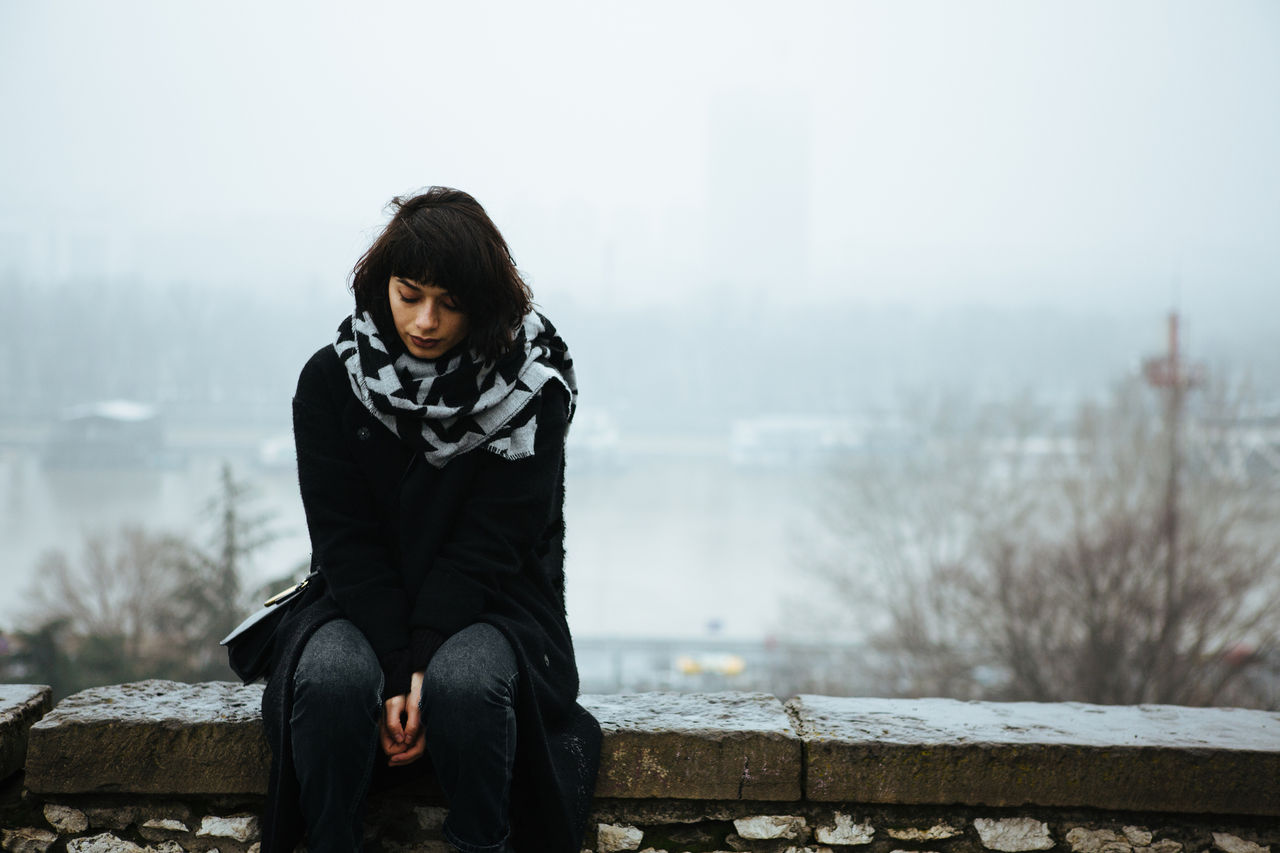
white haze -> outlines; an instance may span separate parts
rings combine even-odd
[[[580,367],[583,425],[598,413],[620,426],[629,458],[650,460],[618,474],[582,474],[570,490],[571,615],[586,633],[697,633],[710,621],[739,636],[770,631],[789,587],[788,540],[805,522],[807,482],[732,471],[724,449],[733,420],[763,414],[857,417],[899,401],[904,391],[1007,398],[1025,388],[1059,403],[1098,393],[1161,345],[1165,312],[1182,312],[1191,354],[1280,398],[1280,155],[1280,6],[1273,2],[852,2],[440,3],[80,2],[0,0],[0,535],[0,580],[16,588],[41,551],[138,512],[178,525],[213,487],[216,456],[137,488],[137,502],[43,478],[32,455],[60,407],[90,398],[126,397],[159,403],[186,441],[250,453],[261,436],[288,431],[288,398],[300,363],[327,339],[350,301],[342,284],[394,195],[435,183],[460,187],[480,198],[506,235],[541,304],[566,333]],[[259,574],[271,576],[306,554],[292,472],[261,477],[290,530]]]
[[[976,302],[1163,309],[1176,300],[1190,313],[1273,298],[1280,257],[1280,10],[1273,2],[803,3],[722,2],[458,4],[11,2],[0,5],[0,95],[7,129],[0,138],[0,231],[6,264],[50,278],[86,272],[275,285],[341,280],[390,195],[432,182],[464,187],[486,203],[545,297],[564,291],[585,302],[668,307],[695,296],[838,298],[929,305]]]

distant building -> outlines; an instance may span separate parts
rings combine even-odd
[[[126,400],[111,400],[77,405],[67,409],[53,428],[43,451],[42,460],[45,467],[168,467],[179,460],[166,447],[162,423],[155,406]]]

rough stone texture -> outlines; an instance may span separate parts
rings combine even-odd
[[[950,839],[963,833],[961,828],[950,824],[939,822],[924,830],[915,827],[897,828],[887,828],[887,834],[892,838],[899,841],[922,842]]]
[[[729,823],[738,818],[760,813],[770,807],[768,803],[757,803],[749,801],[708,801],[665,799],[644,799],[634,800],[604,799],[597,797],[593,805],[593,823],[606,823],[644,825],[673,824],[691,824],[706,821],[717,821]]]
[[[183,847],[176,841],[172,840],[165,840],[150,846],[144,849],[149,853],[186,853]]]
[[[742,838],[752,840],[780,839],[791,840],[802,840],[807,829],[806,821],[802,816],[786,815],[755,815],[733,821],[735,830]]]
[[[580,702],[598,718],[605,734],[596,792],[597,797],[778,800],[801,799],[802,745],[780,701],[766,693],[677,694],[645,693],[621,696],[584,696]]]
[[[207,816],[203,818],[195,835],[230,838],[240,842],[247,842],[257,840],[260,836],[259,818],[252,815],[241,815],[229,817]]]
[[[1171,839],[1163,839],[1151,845],[1151,849],[1152,853],[1181,853],[1184,845]]]
[[[85,838],[73,839],[67,843],[67,853],[144,853],[144,848],[127,840],[123,840],[110,833],[102,833],[102,834]]]
[[[1114,850],[1116,844],[1126,850],[1130,849],[1131,842],[1114,831],[1109,829],[1092,830],[1079,827],[1075,827],[1068,831],[1065,837],[1066,842],[1070,845],[1073,853],[1103,853],[1103,851]]]
[[[1130,843],[1136,846],[1150,846],[1154,837],[1152,832],[1136,826],[1125,826],[1123,829],[1124,836]]]
[[[805,695],[789,703],[804,738],[807,764],[806,795],[813,801],[879,803],[950,803],[997,806],[1044,805],[1164,812],[1280,815],[1280,713],[1238,709],[1165,706],[1097,706],[1078,703],[986,703],[939,699],[900,700],[839,698]]]
[[[90,824],[84,812],[67,806],[56,804],[46,804],[43,810],[43,815],[52,827],[60,833],[77,833],[86,830]]]
[[[29,790],[41,794],[105,792],[175,794],[265,793],[270,754],[260,724],[261,686],[215,682],[191,684],[154,680],[86,690],[64,699],[57,708],[31,727],[25,781]]]
[[[153,829],[164,830],[174,832],[190,832],[189,827],[181,821],[169,818],[162,819],[151,819],[144,822],[140,825],[144,829]]]
[[[1212,832],[1214,846],[1226,853],[1270,853],[1270,846],[1264,847],[1255,843],[1227,833]]]
[[[33,827],[0,830],[0,846],[8,853],[45,853],[52,845],[57,838],[56,834],[46,829]]]
[[[431,831],[439,831],[442,827],[448,812],[447,808],[432,806],[417,806],[412,808],[419,829]]]
[[[27,754],[29,729],[52,708],[52,695],[50,686],[23,684],[2,684],[0,688],[0,779],[4,779],[22,768]]]
[[[851,815],[841,812],[835,812],[833,825],[820,825],[815,832],[815,841],[827,844],[858,845],[869,844],[873,839],[876,831],[870,822],[855,823]]]
[[[979,818],[972,821],[984,847],[1006,853],[1020,853],[1024,851],[1047,850],[1055,846],[1046,823],[1030,818],[991,819]]]
[[[609,824],[598,824],[597,829],[597,853],[619,853],[637,850],[643,839],[643,831],[634,826],[624,826]]]

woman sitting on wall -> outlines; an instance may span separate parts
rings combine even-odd
[[[564,605],[562,505],[565,437],[577,395],[572,360],[551,323],[531,307],[531,293],[517,271],[503,238],[480,205],[467,193],[439,187],[391,202],[395,215],[353,271],[354,312],[301,370],[293,405],[299,479],[319,582],[284,623],[263,707],[274,756],[263,850],[291,851],[304,833],[309,852],[360,850],[364,801],[376,763],[398,769],[428,756],[449,804],[444,837],[464,853],[513,850],[578,853],[593,786],[601,732],[594,719],[576,703],[578,676]]]

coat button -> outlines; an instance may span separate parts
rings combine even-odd
[[[367,440],[372,436],[372,432],[368,426],[362,426],[357,429],[356,434],[357,438],[362,441]]]
[[[548,655],[544,654],[543,663],[544,661],[544,666],[545,666],[549,667],[550,663]]]

